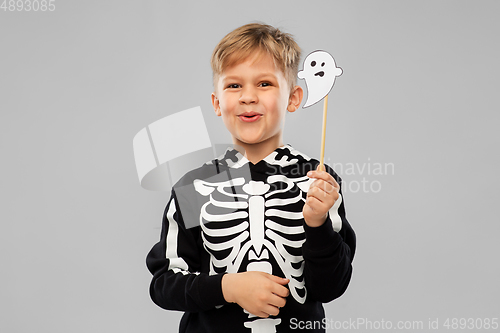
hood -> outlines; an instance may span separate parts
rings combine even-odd
[[[234,169],[249,168],[255,172],[266,172],[270,168],[276,171],[276,167],[285,168],[311,161],[311,158],[295,149],[290,144],[286,144],[277,148],[272,152],[256,164],[251,162],[237,150],[231,147],[227,147],[226,151],[215,160],[206,163],[206,165],[214,164],[218,164],[223,167]]]

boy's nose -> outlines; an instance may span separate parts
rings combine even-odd
[[[258,97],[256,93],[255,89],[251,88],[245,88],[241,90],[241,95],[239,99],[240,104],[248,104],[257,103],[258,101]]]

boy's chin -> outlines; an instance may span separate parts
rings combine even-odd
[[[262,136],[248,135],[249,136],[241,135],[240,136],[237,140],[233,140],[233,142],[237,142],[236,144],[243,146],[241,147],[250,146],[260,146],[258,145],[267,146],[276,142],[277,145],[278,144],[279,140],[277,140],[275,136],[268,137],[266,138],[262,138]]]
[[[239,142],[241,143],[237,144],[243,148],[246,146],[256,146],[261,144],[264,142],[261,140],[244,140],[246,141],[241,141]]]
[[[234,141],[238,142],[236,144],[243,146],[247,145],[251,145],[258,144],[262,142],[261,138],[255,136],[250,134],[251,135],[241,135],[235,140],[233,140],[234,143]]]

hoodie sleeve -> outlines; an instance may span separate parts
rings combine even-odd
[[[304,222],[304,227],[306,235],[306,240],[303,245],[303,255],[305,263],[304,270],[304,276],[309,298],[325,303],[333,300],[341,296],[347,288],[352,274],[352,263],[354,256],[356,244],[356,237],[354,232],[346,218],[344,200],[342,193],[342,180],[330,167],[325,165],[326,169],[335,179],[339,184],[341,188],[339,192],[340,196],[337,202],[341,200],[339,205],[334,205],[330,211],[324,224],[318,227],[309,227]]]
[[[201,260],[197,240],[196,232],[199,228],[186,229],[179,209],[174,190],[164,212],[161,233],[159,242],[153,246],[146,259],[146,264],[153,277],[150,287],[150,294],[154,303],[165,309],[195,312],[208,310],[227,303],[222,295],[221,281],[223,274],[211,275],[200,273]]]

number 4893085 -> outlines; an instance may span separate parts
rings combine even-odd
[[[8,11],[12,12],[15,11],[36,11],[34,12],[41,11],[43,12],[48,11],[55,11],[55,0],[4,0],[0,6],[0,10]]]

